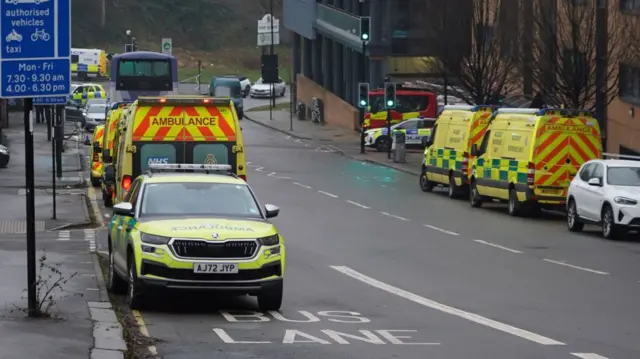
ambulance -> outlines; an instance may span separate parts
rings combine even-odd
[[[238,117],[231,98],[224,97],[174,96],[160,97],[140,97],[130,105],[120,122],[119,140],[114,162],[116,190],[115,203],[121,202],[126,194],[132,187],[132,180],[148,170],[150,164],[184,163],[197,164],[229,164],[236,175],[246,181],[246,161],[243,137]]]
[[[104,172],[113,165],[115,144],[117,136],[119,123],[123,114],[130,103],[125,102],[111,104],[106,119],[103,138],[102,159],[102,167]],[[111,183],[104,178],[103,179],[101,184],[102,188],[102,196],[105,207],[112,207],[115,196],[115,183]]]
[[[94,128],[93,135],[93,139],[90,156],[91,160],[90,180],[93,187],[97,187],[100,186],[102,175],[103,174],[102,169],[102,147],[103,143],[105,126],[103,125],[99,125]]]
[[[472,207],[481,207],[483,202],[495,200],[508,203],[508,213],[513,216],[522,215],[526,216],[533,215],[540,209],[549,209],[564,210],[569,185],[581,166],[586,162],[593,159],[602,158],[602,145],[599,124],[590,112],[586,110],[520,108],[512,109],[501,108],[494,112],[480,145],[473,144],[471,151],[474,158],[471,167],[470,191],[469,200]]]
[[[84,81],[90,78],[108,78],[107,56],[105,50],[95,49],[71,48],[71,70],[72,76]]]

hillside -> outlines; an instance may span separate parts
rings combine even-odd
[[[74,47],[97,47],[120,53],[123,49],[126,30],[130,30],[137,39],[141,49],[155,51],[159,51],[162,37],[172,37],[175,54],[181,62],[181,67],[192,68],[196,66],[197,60],[203,61],[205,67],[217,66],[247,68],[251,69],[258,65],[259,51],[256,47],[257,20],[269,11],[269,0],[93,0],[72,0],[72,24],[73,28],[72,41]],[[281,18],[282,8],[282,0],[274,0],[274,10],[276,17]],[[281,62],[286,60],[284,55]]]

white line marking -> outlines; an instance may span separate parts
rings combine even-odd
[[[363,205],[359,203],[352,201],[348,200],[345,202],[347,202],[354,205],[364,209],[369,209],[370,207]]]
[[[255,171],[262,172],[264,168],[265,167],[259,167],[255,169]]]
[[[97,288],[87,288],[84,290],[91,291],[99,291],[99,289]]]
[[[104,215],[105,218],[109,218],[112,216],[110,214],[106,213]]]
[[[389,217],[397,219],[404,221],[409,221],[409,219],[395,215],[385,212],[379,212],[382,214]]]
[[[296,143],[301,143],[301,140],[300,139],[296,139],[292,141]]]
[[[311,187],[297,182],[293,182],[293,184],[298,186],[301,187],[308,189],[311,189]]]
[[[345,266],[332,266],[330,267],[348,276],[374,287],[403,298],[424,306],[433,309],[462,318],[515,336],[535,342],[542,345],[565,345],[564,343],[503,323],[469,312],[454,308],[415,294],[390,285],[365,275]]]
[[[279,179],[283,179],[290,180],[292,179],[290,177],[282,176],[276,176],[277,173],[275,172],[273,172],[267,175],[267,176]]]
[[[424,227],[441,232],[447,234],[454,236],[458,236],[459,234],[455,232],[450,231],[437,227],[427,224],[423,224]]]
[[[303,145],[306,147],[310,147],[310,145],[306,143]]]
[[[488,242],[481,240],[474,239],[473,241],[479,243],[496,248],[511,252],[513,253],[522,254],[523,252],[496,244]]]
[[[252,164],[253,163],[249,161],[247,162],[246,163],[247,166]]]
[[[559,261],[557,261],[549,259],[543,259],[543,261],[544,261],[564,266],[592,273],[602,275],[609,275],[609,273],[601,271],[591,269],[574,265]]]
[[[338,198],[338,196],[331,193],[326,192],[324,191],[320,191],[320,190],[317,192],[333,198]]]
[[[584,359],[607,359],[609,358],[593,353],[571,353],[571,355]]]

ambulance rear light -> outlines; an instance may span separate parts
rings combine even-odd
[[[247,179],[246,175],[239,175],[240,178],[246,182],[247,180]]]
[[[93,162],[99,162],[99,156],[98,152],[94,152],[93,155]]]
[[[200,105],[204,104],[225,105],[229,105],[231,101],[231,97],[187,97],[183,98],[161,97],[139,97],[138,100],[139,105],[173,105],[177,106],[184,105]]]
[[[534,185],[535,173],[535,164],[531,162],[528,163],[527,180],[527,184],[530,186]]]
[[[469,161],[469,153],[465,152],[464,151],[463,156],[461,170],[464,174],[465,173],[468,171]]]
[[[127,191],[129,191],[131,188],[132,181],[132,177],[128,175],[124,175],[126,176],[123,176],[121,183],[122,188]]]
[[[209,173],[211,172],[224,173],[226,174],[232,172],[232,166],[227,164],[184,164],[175,163],[171,164],[149,164],[149,170],[151,173],[160,172],[182,172],[186,171],[201,172]]]

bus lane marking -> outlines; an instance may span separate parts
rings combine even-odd
[[[261,335],[261,340],[252,340],[246,338],[247,329],[224,329],[216,326],[213,331],[223,343],[230,344],[321,344],[325,345],[334,344],[348,345],[357,342],[378,345],[390,344],[395,345],[440,345],[440,343],[432,342],[417,342],[407,333],[417,333],[417,330],[388,329],[380,330],[358,328],[350,331],[340,331],[332,329],[317,329],[313,332],[296,329],[285,329],[281,335],[274,331],[269,331],[278,335],[281,340],[267,340]],[[327,322],[356,325],[360,324],[371,323],[370,319],[358,312],[333,310],[313,312],[302,310],[297,310],[295,318],[293,313],[283,313],[276,311],[261,312],[257,311],[218,311],[228,323],[240,324],[245,323],[266,323],[270,322],[301,323],[312,323]],[[243,336],[243,339],[235,339],[229,331],[234,331],[238,334]]]
[[[479,324],[543,345],[565,345],[565,344],[550,338],[484,317],[477,314],[458,309],[429,299],[390,285],[356,271],[346,266],[330,266],[335,270],[352,278],[369,285],[426,307],[440,311]]]

